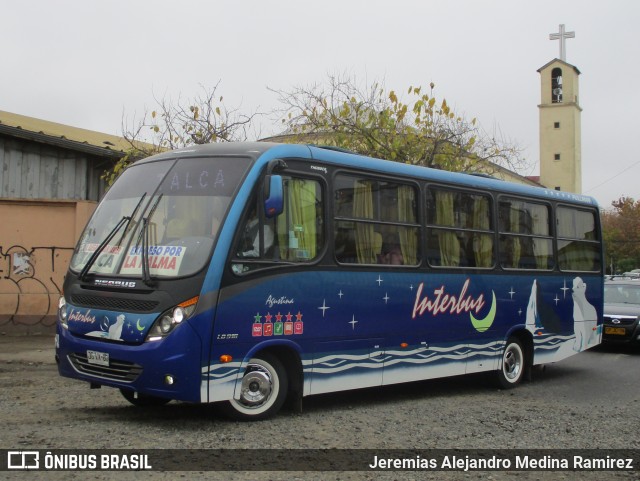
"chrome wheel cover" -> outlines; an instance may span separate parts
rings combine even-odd
[[[240,402],[247,407],[259,407],[269,400],[273,391],[273,382],[269,371],[264,366],[257,364],[248,364],[247,371],[242,380],[240,396]]]
[[[523,363],[523,353],[517,344],[510,344],[505,351],[503,358],[503,372],[506,379],[510,382],[514,382],[518,380],[521,374]]]

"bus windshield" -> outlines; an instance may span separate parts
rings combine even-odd
[[[118,275],[137,278],[146,276],[167,278],[189,276],[201,270],[207,263],[217,234],[235,192],[250,164],[249,158],[208,158],[172,159],[135,165],[112,186],[90,220],[76,248],[70,264],[71,269],[84,275],[89,274]]]

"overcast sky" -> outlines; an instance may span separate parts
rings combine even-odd
[[[278,106],[276,97],[268,88],[281,90],[326,81],[328,75],[349,75],[364,83],[383,80],[387,88],[405,92],[409,86],[435,84],[437,99],[445,98],[457,113],[479,120],[487,131],[499,130],[502,135],[521,147],[532,168],[523,175],[539,174],[539,127],[540,79],[537,69],[559,56],[559,42],[548,40],[562,22],[576,37],[566,41],[566,61],[580,69],[580,100],[582,121],[583,193],[594,196],[605,208],[622,195],[640,199],[640,157],[637,146],[640,105],[640,4],[637,0],[528,0],[324,0],[316,3],[299,0],[108,0],[32,0],[28,1],[0,0],[0,110],[121,136],[123,115],[132,118],[155,106],[153,96],[189,99],[220,82],[218,89],[228,107],[267,112]],[[278,133],[276,122],[265,122],[261,136]]]

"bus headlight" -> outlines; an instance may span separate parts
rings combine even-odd
[[[173,318],[168,315],[164,315],[160,320],[159,325],[159,329],[162,334],[168,334],[172,329],[175,323],[173,319]]]
[[[146,341],[157,341],[162,339],[171,333],[178,326],[192,315],[197,305],[198,297],[194,297],[164,312],[155,322],[152,326],[146,338]]]
[[[58,319],[62,327],[66,329],[68,329],[67,319],[68,313],[67,315],[66,300],[63,295],[59,298],[58,307]]]

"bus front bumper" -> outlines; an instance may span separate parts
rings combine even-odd
[[[189,325],[185,324],[162,340],[133,345],[78,337],[58,325],[56,336],[56,357],[59,375],[88,382],[94,387],[103,386],[132,390],[147,395],[190,402],[201,402],[201,358],[202,344],[197,334]]]

